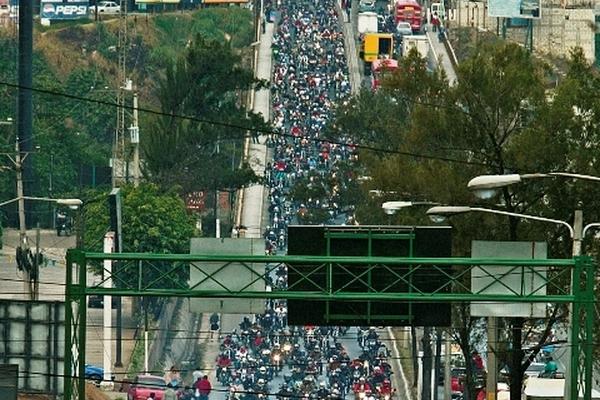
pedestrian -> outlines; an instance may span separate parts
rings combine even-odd
[[[194,385],[200,380],[202,376],[202,372],[200,367],[196,367],[192,374],[193,381],[192,385]]]
[[[208,400],[209,395],[212,389],[212,386],[209,380],[207,375],[204,375],[201,379],[196,382],[195,387],[197,390],[198,395],[199,393],[199,399],[202,400]]]
[[[437,12],[434,12],[432,18],[431,17],[432,31],[435,33],[440,25],[440,20],[437,14]]]
[[[214,332],[219,330],[219,316],[216,312],[212,314],[209,319],[210,325],[211,334],[210,335],[211,339],[213,339],[214,333]]]
[[[167,388],[165,391],[163,398],[163,400],[178,400],[177,394],[175,390],[173,385],[170,383],[167,384]]]
[[[178,385],[181,381],[181,376],[176,366],[174,364],[165,374],[164,381],[165,379],[165,384]]]

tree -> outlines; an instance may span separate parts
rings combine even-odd
[[[122,236],[123,252],[147,253],[189,253],[190,240],[195,232],[194,221],[187,213],[184,203],[176,193],[172,192],[165,193],[155,185],[149,184],[144,184],[136,188],[129,186],[123,188],[122,207]],[[84,202],[84,250],[102,252],[102,238],[109,229],[108,193],[99,193],[95,190],[87,195]],[[175,287],[180,284],[186,284],[188,276],[179,269],[179,273],[174,273],[154,283],[164,288]],[[153,282],[161,272],[170,269],[170,265],[155,263],[151,265],[143,265],[146,283]],[[129,268],[123,267],[118,277],[126,282],[136,278],[136,274]],[[99,273],[100,266],[94,266]],[[119,279],[114,283],[119,286]]]
[[[481,46],[457,68],[458,83],[450,88],[442,74],[425,74],[423,65],[413,57],[401,60],[399,69],[384,84],[384,89],[374,95],[394,99],[390,106],[378,110],[358,109],[362,114],[352,118],[367,121],[375,115],[387,115],[385,128],[372,131],[366,137],[364,127],[358,133],[340,117],[336,121],[336,134],[349,134],[359,142],[389,149],[392,142],[400,154],[380,153],[361,153],[362,164],[371,178],[365,186],[366,191],[376,189],[383,193],[394,192],[394,199],[410,198],[436,201],[446,204],[473,204],[473,199],[465,188],[469,179],[476,175],[522,172],[572,171],[589,174],[597,169],[598,133],[599,102],[596,96],[598,79],[580,53],[575,52],[571,58],[569,72],[550,97],[545,91],[550,85],[548,68],[517,45],[502,43]],[[564,231],[555,226],[522,223],[516,218],[500,219],[496,216],[475,215],[452,220],[456,230],[454,247],[456,254],[469,254],[470,238],[502,240],[527,240],[547,236],[553,256],[565,255],[570,240]],[[570,184],[564,191],[564,182],[555,181],[533,182],[501,191],[501,207],[509,211],[570,219],[576,199],[597,196],[597,189]],[[514,318],[507,326],[507,335],[513,343],[509,358],[511,397],[520,398],[524,371],[542,346],[534,346],[533,351],[525,355],[521,345],[527,338],[522,335],[529,321]],[[559,312],[548,319],[547,327],[565,315]],[[414,221],[428,222],[410,209],[406,214],[412,215]],[[391,119],[401,103],[406,106],[405,112],[397,113],[398,120]],[[357,108],[341,107],[340,114],[356,112]],[[396,138],[390,140],[389,132],[396,132]],[[590,210],[590,215],[596,216],[598,211]]]
[[[251,70],[241,67],[241,58],[225,40],[207,40],[198,35],[184,55],[168,67],[158,85],[157,96],[161,104],[161,111],[166,115],[153,119],[143,147],[145,163],[145,173],[150,180],[162,187],[168,188],[177,186],[185,193],[204,190],[234,190],[259,179],[245,162],[239,167],[244,138],[249,132],[236,126],[259,128],[266,127],[261,115],[246,111],[242,100],[245,92],[264,84],[254,78]],[[215,125],[204,121],[220,121],[228,126]],[[187,120],[176,116],[190,116]]]

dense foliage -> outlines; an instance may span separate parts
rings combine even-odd
[[[246,163],[239,167],[244,140],[248,131],[236,127],[259,127],[265,125],[261,116],[245,110],[244,93],[262,83],[254,79],[252,71],[241,66],[241,56],[234,52],[229,42],[206,39],[198,35],[183,56],[167,66],[165,75],[159,82],[157,97],[165,114],[154,119],[144,144],[145,172],[149,179],[164,187],[180,187],[185,192],[215,189],[232,190],[258,179]],[[217,125],[206,121],[216,121],[224,125]]]
[[[376,190],[381,197],[363,196],[366,200],[358,205],[358,219],[363,224],[387,222],[380,206],[384,200],[424,200],[453,205],[473,205],[479,201],[466,188],[467,182],[476,175],[563,171],[600,176],[600,165],[596,156],[600,149],[599,131],[600,103],[595,94],[600,86],[600,78],[578,49],[572,53],[567,74],[557,82],[552,82],[549,67],[515,44],[496,43],[478,46],[457,68],[458,83],[450,87],[442,72],[428,72],[424,62],[414,53],[401,60],[400,67],[384,84],[384,88],[375,94],[361,95],[339,110],[334,133],[341,136],[350,135],[359,142],[393,152],[361,152],[362,171],[371,178],[364,183],[365,192]],[[483,206],[572,222],[574,209],[583,208],[586,221],[600,221],[600,212],[594,204],[600,185],[589,182],[564,179],[537,179],[505,189]],[[471,239],[504,240],[548,240],[550,256],[560,257],[570,256],[571,239],[567,231],[559,225],[538,223],[493,215],[474,214],[453,218],[455,255],[469,255]],[[512,340],[512,350],[504,352],[499,356],[511,369],[513,396],[520,396],[521,377],[529,361],[521,363],[524,355],[519,338],[510,333],[522,330],[526,320],[507,320],[504,340]],[[414,208],[393,215],[389,222],[430,224],[422,209]],[[563,309],[548,319],[548,327],[565,316]]]
[[[110,183],[109,161],[115,129],[116,111],[113,106],[64,97],[59,94],[33,92],[34,118],[33,147],[37,150],[31,156],[34,169],[33,195],[55,197],[78,196],[89,187],[107,187]],[[128,74],[137,86],[140,99],[140,108],[156,108],[160,102],[155,94],[160,78],[196,35],[201,34],[212,40],[228,41],[230,50],[237,55],[246,54],[244,47],[249,45],[253,39],[252,16],[250,10],[239,8],[219,8],[192,12],[129,18],[130,43],[127,61]],[[101,23],[60,23],[47,27],[36,26],[35,47],[34,62],[34,87],[46,90],[112,103],[116,100],[116,89],[123,84],[117,81],[117,24],[108,19]],[[0,38],[0,82],[16,83],[17,39],[5,32]],[[13,99],[0,103],[0,120],[16,117],[16,90],[0,83],[0,93],[4,99]],[[0,199],[15,198],[15,171],[0,169]],[[16,123],[12,126],[0,124],[0,148],[4,152],[14,150]],[[33,204],[36,219],[44,226],[52,225],[52,208],[44,204]],[[15,225],[17,220],[16,206],[2,207],[1,217],[3,225]],[[142,142],[151,127],[149,117],[141,112],[140,123]],[[192,175],[202,175],[202,166],[195,164],[185,170]],[[11,167],[11,162],[5,157],[0,165]],[[131,105],[131,93],[126,100]],[[246,183],[246,177],[237,177]],[[240,145],[236,154],[239,160]]]

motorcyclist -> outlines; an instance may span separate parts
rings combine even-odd
[[[383,383],[386,379],[386,377],[382,370],[379,366],[375,366],[371,377],[371,382],[373,386],[376,386]]]
[[[220,380],[221,378],[221,374],[228,371],[232,364],[232,361],[227,354],[222,352],[218,357],[217,360],[217,379]]]
[[[385,400],[387,400],[391,398],[393,394],[393,390],[392,387],[391,382],[389,379],[385,379],[381,384],[381,385],[377,387],[380,399]]]
[[[293,395],[294,394],[292,390],[289,387],[287,383],[283,383],[280,388],[279,392],[277,394],[277,400],[286,400],[290,399]]]
[[[554,377],[558,371],[558,367],[556,362],[554,361],[552,357],[548,357],[547,361],[544,367],[544,371],[539,374],[540,379],[541,378],[554,378]]]
[[[368,391],[372,391],[372,387],[371,386],[366,380],[364,377],[361,377],[358,382],[353,385],[353,391],[357,396],[361,393],[365,393]]]
[[[317,391],[317,395],[319,399],[326,399],[328,398],[330,394],[330,390],[328,389],[325,381],[321,381],[320,383],[319,381],[319,388]]]
[[[261,379],[265,381],[269,380],[270,377],[266,366],[261,366],[256,374],[256,380],[257,378],[260,382]]]

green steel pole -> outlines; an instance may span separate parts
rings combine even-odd
[[[85,257],[82,257],[77,265],[79,280],[77,290],[79,321],[78,358],[78,377],[77,375],[78,396],[77,400],[86,400],[85,391],[85,371],[86,349],[86,330],[87,326],[86,319],[87,314],[86,293],[86,288],[87,284],[86,279],[86,261]]]
[[[586,276],[585,287],[585,340],[583,348],[585,360],[584,363],[584,400],[592,400],[593,369],[594,351],[593,345],[594,325],[594,293],[595,275],[594,266],[590,259],[585,259],[585,272]]]
[[[579,336],[580,332],[580,318],[581,292],[579,283],[581,282],[582,274],[582,268],[580,258],[577,257],[571,283],[574,297],[571,316],[571,333],[570,337],[571,345],[569,376],[565,383],[570,382],[567,388],[570,400],[571,399],[577,400],[579,396],[578,384],[579,366],[579,349],[580,340]]]
[[[72,322],[72,302],[71,285],[72,275],[73,257],[71,251],[68,251],[66,259],[66,277],[65,300],[65,341],[64,372],[65,377],[64,382],[64,396],[65,400],[71,400],[72,396],[72,348],[73,346],[71,332]]]

